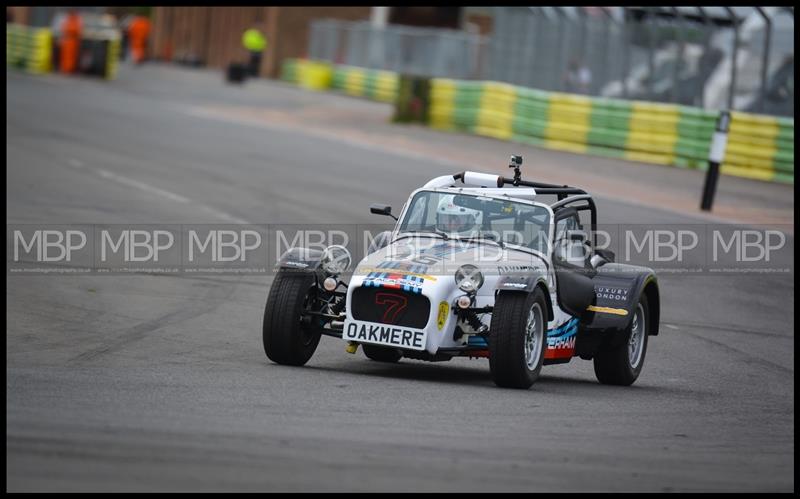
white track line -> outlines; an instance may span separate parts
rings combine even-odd
[[[89,168],[90,171],[105,179],[152,194],[165,198],[178,203],[195,205],[199,209],[208,213],[218,218],[234,224],[253,225],[249,222],[212,207],[199,203],[179,194],[133,179],[99,168],[95,169]],[[68,162],[69,166],[78,169],[84,169],[85,165],[82,161],[75,159],[70,159]]]
[[[143,191],[161,196],[180,203],[190,203],[189,199],[185,197],[150,185],[136,180],[113,173],[103,169],[97,169],[94,171],[102,177],[115,181],[121,184],[136,188]]]

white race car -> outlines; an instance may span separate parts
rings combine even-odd
[[[575,356],[594,361],[595,374],[602,384],[630,385],[637,379],[643,366],[649,335],[658,335],[660,310],[659,287],[652,269],[614,263],[613,252],[596,248],[597,211],[590,195],[580,189],[522,180],[519,168],[523,158],[512,155],[513,178],[470,172],[434,178],[411,194],[392,230],[378,235],[346,284],[342,278],[352,262],[348,249],[333,245],[322,251],[294,247],[282,255],[266,304],[263,325],[263,343],[267,357],[278,364],[303,365],[311,358],[323,334],[342,339],[351,354],[361,345],[366,356],[375,361],[396,362],[403,358],[433,361],[449,360],[457,356],[488,358],[493,381],[501,387],[529,388],[538,377],[543,365],[568,362]],[[371,212],[394,217],[389,206],[372,205]],[[538,201],[548,196],[557,198],[551,205]]]

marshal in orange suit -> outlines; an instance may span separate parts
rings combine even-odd
[[[82,23],[81,18],[76,10],[70,10],[65,18],[62,25],[59,49],[60,53],[60,71],[66,73],[74,73],[77,67],[80,48],[80,40],[82,28]]]
[[[136,16],[131,22],[128,29],[131,50],[131,54],[134,62],[138,64],[144,60],[145,56],[147,40],[151,30],[150,22],[145,16]]]

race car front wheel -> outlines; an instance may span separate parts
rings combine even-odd
[[[495,384],[502,387],[527,389],[536,381],[542,368],[546,346],[547,309],[544,294],[538,286],[533,293],[502,292],[497,295],[492,313],[489,341],[489,360],[491,373]]]
[[[649,310],[646,296],[643,293],[635,309],[631,324],[625,334],[624,340],[618,344],[611,343],[601,348],[594,358],[594,368],[597,379],[603,384],[629,386],[637,379],[642,369],[646,352],[648,339],[647,324],[649,320]]]
[[[402,357],[402,352],[396,349],[364,344],[363,347],[364,354],[371,360],[381,362],[394,363],[398,362]]]
[[[301,320],[303,311],[310,309],[316,301],[316,287],[314,275],[307,273],[293,273],[279,272],[274,280],[267,299],[263,321],[263,344],[267,358],[279,364],[302,366],[309,360],[317,348],[321,335],[320,331],[305,324]]]

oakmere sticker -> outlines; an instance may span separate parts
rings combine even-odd
[[[443,300],[439,305],[437,324],[439,330],[442,330],[446,322],[449,309],[449,304]]]

